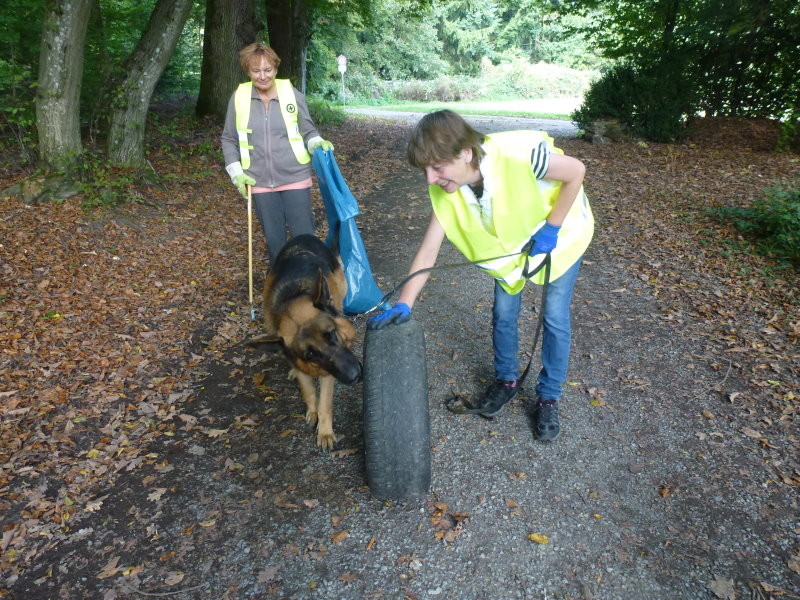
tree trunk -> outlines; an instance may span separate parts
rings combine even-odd
[[[36,98],[36,123],[39,140],[40,162],[45,170],[69,173],[75,170],[82,149],[79,118],[80,90],[83,67],[85,37],[93,0],[63,0],[59,2],[46,1],[41,48],[38,87]]]
[[[267,24],[270,44],[281,59],[281,64],[279,68],[279,77],[290,79],[294,86],[305,94],[306,88],[306,75],[305,60],[307,52],[307,48],[311,38],[311,10],[305,0],[268,0],[267,5]]]
[[[111,112],[111,123],[109,135],[109,157],[112,163],[140,168],[145,166],[144,147],[144,134],[146,117],[153,91],[170,58],[190,12],[193,0],[158,0],[146,28],[135,49],[126,60],[123,69],[125,78],[117,89]]]
[[[247,79],[238,62],[238,50],[256,41],[257,28],[253,0],[207,0],[203,46],[203,57],[200,86],[196,109],[197,116],[212,116],[221,122],[224,118],[229,98],[238,84]]]

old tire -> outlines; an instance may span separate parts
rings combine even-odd
[[[431,458],[427,376],[424,334],[420,324],[412,320],[406,323],[389,326],[381,330],[367,330],[364,344],[363,413],[367,482],[373,495],[382,500],[404,500],[418,498],[427,494],[431,479]]]

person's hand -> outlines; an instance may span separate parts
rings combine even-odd
[[[235,184],[240,193],[244,198],[248,197],[246,186],[252,186],[256,184],[255,179],[243,173],[242,173],[232,177],[233,184]]]
[[[545,254],[551,252],[556,248],[558,233],[561,227],[546,222],[530,239],[532,246],[529,254]]]
[[[329,141],[325,140],[321,137],[317,137],[309,143],[309,153],[313,154],[317,147],[321,148],[324,151],[334,151],[334,145]]]
[[[406,303],[398,303],[391,308],[367,320],[367,329],[379,330],[384,328],[391,324],[399,324],[407,322],[411,319],[411,309]]]

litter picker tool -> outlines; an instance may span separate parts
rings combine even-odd
[[[253,278],[253,256],[252,239],[253,235],[252,220],[252,189],[250,185],[247,185],[247,203],[248,225],[248,273],[249,293],[250,313],[252,322],[256,320],[254,305]]]

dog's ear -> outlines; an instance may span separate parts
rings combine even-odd
[[[330,290],[327,279],[320,268],[318,275],[317,288],[313,302],[314,306],[319,310],[332,314],[338,314],[332,303]]]
[[[334,319],[336,326],[336,331],[346,347],[350,348],[356,336],[356,330],[350,321],[343,317],[337,317]]]

